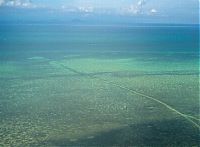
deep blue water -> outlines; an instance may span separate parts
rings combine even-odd
[[[24,54],[28,53],[57,52],[84,52],[82,53],[91,52],[134,52],[198,52],[199,49],[198,44],[199,34],[198,26],[141,26],[97,26],[77,26],[55,25],[1,25],[0,30],[0,44],[1,54],[9,52],[15,53],[15,52]]]

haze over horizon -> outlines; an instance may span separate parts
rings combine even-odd
[[[120,0],[116,1],[112,0],[73,0],[69,1],[65,0],[55,0],[57,1],[49,0],[48,1],[42,0],[0,0],[0,23],[13,22],[17,23],[26,22],[45,22],[62,23],[89,24],[118,24],[125,23],[129,24],[134,23],[162,23],[185,24],[199,24],[199,0],[174,0],[176,1],[168,0],[164,0],[160,1],[156,0]]]

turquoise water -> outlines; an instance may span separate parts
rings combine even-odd
[[[199,142],[199,130],[200,126],[199,105],[199,31],[197,26],[190,25],[182,26],[156,26],[152,25],[144,26],[78,26],[56,25],[1,25],[0,30],[0,138],[0,146],[75,146],[75,145],[86,146],[198,146]]]

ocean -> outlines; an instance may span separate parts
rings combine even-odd
[[[2,24],[0,27],[0,146],[199,146],[199,140],[200,119],[199,110],[199,26],[193,25],[142,25],[124,26],[112,25],[108,26],[86,25],[42,24]]]

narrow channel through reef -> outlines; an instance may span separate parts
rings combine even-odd
[[[66,67],[68,66],[61,64],[59,65],[66,69],[70,71],[75,73],[76,74],[84,76],[88,76],[92,78],[96,78],[100,80],[100,81],[104,81],[104,83],[116,86],[129,92],[133,94],[136,94],[140,96],[144,97],[153,101],[162,105],[168,109],[174,112],[182,117],[191,123],[191,124],[199,129],[200,129],[200,124],[199,126],[200,120],[200,118],[196,118],[196,117],[185,114],[180,112],[174,108],[167,104],[153,97],[143,93],[141,93],[137,91],[124,86],[104,79],[92,76],[90,75],[93,73],[85,73],[78,71],[77,70],[70,67]],[[196,121],[198,122],[195,122]]]
[[[199,108],[199,25],[152,24],[102,25],[88,25],[42,24],[37,20],[37,24],[11,23],[7,22],[0,27],[0,142],[0,146],[98,146],[199,146],[200,117]]]

